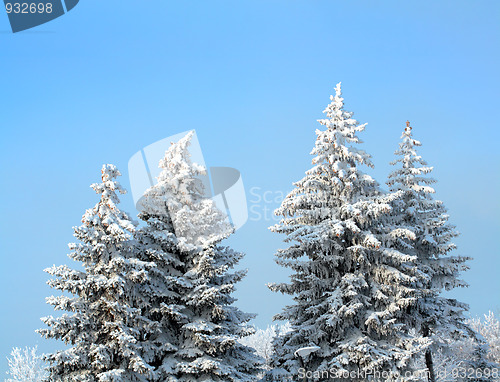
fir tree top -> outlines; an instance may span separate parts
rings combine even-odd
[[[436,191],[430,185],[437,182],[429,176],[433,169],[417,152],[417,147],[421,147],[421,142],[413,138],[411,125],[407,121],[405,130],[402,134],[399,149],[395,151],[397,158],[391,164],[399,167],[389,174],[387,184],[391,192],[403,192],[403,197],[398,208],[402,223],[410,226],[417,236],[414,245],[421,256],[434,257],[438,258],[457,247],[450,241],[458,235],[454,226],[448,223],[449,217],[442,201],[433,199],[432,195]],[[464,282],[455,285],[465,286]],[[463,262],[466,258],[460,258]]]
[[[95,192],[101,196],[100,200],[92,209],[87,209],[82,218],[82,225],[78,227],[74,227],[74,236],[83,242],[92,245],[92,241],[96,241],[111,245],[125,242],[131,238],[131,234],[135,229],[136,224],[127,213],[119,209],[116,205],[120,202],[117,193],[123,194],[127,193],[116,179],[121,174],[114,164],[103,164],[101,171],[102,183],[94,183],[90,186]],[[107,261],[110,254],[105,251],[101,254],[107,258],[99,259],[88,255],[81,257],[78,250],[81,246],[78,244],[70,244],[70,249],[76,251],[72,254],[73,260],[82,261],[86,266],[100,260]]]
[[[413,138],[412,131],[409,121],[406,121],[406,127],[401,136],[402,141],[399,144],[399,149],[394,152],[399,157],[390,164],[396,166],[399,162],[402,166],[389,175],[389,179],[387,183],[391,192],[395,192],[399,190],[406,191],[412,190],[413,192],[429,194],[435,192],[433,188],[426,185],[437,182],[434,179],[421,176],[432,172],[433,167],[428,166],[426,161],[417,153],[416,148],[421,146],[421,142]]]
[[[95,183],[90,186],[97,194],[101,194],[101,201],[93,208],[87,210],[82,219],[82,223],[87,227],[91,227],[100,224],[116,239],[125,240],[130,238],[128,231],[134,231],[134,225],[131,219],[127,213],[118,209],[116,205],[120,202],[117,193],[123,194],[127,193],[116,179],[121,174],[114,164],[104,164],[101,171],[102,183]]]
[[[353,113],[344,110],[344,100],[341,96],[341,83],[338,83],[335,88],[335,96],[330,96],[331,103],[326,108],[323,112],[329,118],[317,120],[320,124],[328,128],[324,131],[316,130],[317,140],[314,148],[311,154],[317,156],[313,160],[313,164],[319,164],[325,162],[329,163],[333,165],[338,177],[344,181],[349,182],[349,173],[345,171],[345,165],[355,166],[355,164],[365,164],[372,168],[373,166],[370,160],[370,155],[363,151],[352,146],[352,144],[358,144],[363,142],[357,137],[356,132],[360,132],[364,130],[367,124],[359,124],[359,122],[352,118]]]
[[[341,83],[335,86],[335,96],[330,96],[331,102],[323,112],[328,118],[317,120],[321,125],[325,126],[327,130],[316,130],[317,139],[310,155],[314,155],[312,162],[313,166],[300,181],[293,183],[296,187],[290,192],[274,214],[283,216],[281,223],[272,227],[271,230],[288,234],[302,227],[296,236],[302,236],[308,228],[303,226],[324,223],[326,230],[333,230],[339,237],[345,231],[345,224],[338,221],[355,217],[348,231],[357,224],[362,224],[386,210],[387,205],[367,202],[367,198],[380,194],[377,182],[370,176],[359,169],[358,164],[373,167],[369,154],[355,146],[363,142],[357,137],[357,132],[363,131],[367,124],[361,124],[352,118],[353,113],[344,110],[344,101],[341,95]],[[361,212],[367,208],[371,210],[368,215]]]
[[[171,222],[179,248],[188,252],[201,250],[229,236],[234,230],[228,220],[227,215],[217,208],[214,201],[208,197],[201,177],[206,175],[205,167],[192,161],[188,148],[194,135],[194,131],[191,131],[166,151],[165,156],[159,163],[161,170],[157,184],[147,190],[142,201],[142,207],[141,216],[152,215],[159,216]]]

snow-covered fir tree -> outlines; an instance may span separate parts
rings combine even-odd
[[[294,303],[283,310],[275,319],[290,321],[292,331],[276,338],[274,345],[276,354],[273,360],[276,375],[281,370],[296,378],[300,367],[316,372],[314,380],[335,380],[335,376],[353,372],[348,380],[367,380],[371,372],[384,371],[390,374],[389,379],[410,370],[411,361],[427,346],[428,341],[419,335],[413,336],[409,334],[412,319],[408,313],[419,297],[419,288],[424,285],[425,278],[416,267],[416,257],[398,251],[392,244],[400,236],[407,236],[412,233],[402,229],[388,230],[383,226],[391,211],[389,202],[398,195],[384,196],[374,179],[360,170],[361,165],[373,167],[369,155],[355,146],[362,142],[356,135],[366,127],[352,118],[352,113],[345,111],[339,83],[326,110],[326,119],[318,120],[325,130],[316,130],[317,138],[312,154],[314,166],[287,196],[275,213],[283,217],[280,223],[271,227],[272,231],[286,235],[285,241],[290,243],[290,247],[277,251],[277,263],[292,270],[291,283],[271,284],[271,290],[293,296]],[[301,358],[294,354],[304,347],[310,354]],[[412,380],[411,376],[400,380]]]
[[[464,312],[468,310],[468,306],[454,299],[443,297],[441,292],[468,285],[460,278],[460,273],[468,269],[465,262],[471,258],[451,254],[456,247],[452,241],[458,234],[453,226],[448,223],[449,216],[442,202],[431,197],[435,192],[431,185],[436,181],[428,176],[432,169],[417,152],[417,148],[422,144],[413,138],[409,122],[407,122],[399,148],[395,153],[398,158],[390,164],[398,166],[389,176],[387,183],[391,192],[400,195],[393,202],[392,217],[395,225],[413,232],[413,236],[410,243],[399,242],[401,250],[418,258],[418,267],[427,277],[428,282],[422,289],[422,295],[412,313],[422,319],[415,322],[415,328],[424,336],[432,339],[433,345],[427,349],[425,356],[427,366],[432,375],[433,364],[432,359],[432,351],[454,340],[471,337],[476,337],[475,333],[465,322]],[[486,349],[477,338],[476,358],[468,361],[472,367],[488,367],[485,359]]]
[[[102,183],[96,183],[91,186],[100,196],[100,200],[95,207],[87,210],[82,219],[82,225],[74,228],[74,235],[81,243],[70,244],[70,258],[82,264],[83,271],[72,269],[67,266],[53,266],[45,271],[56,277],[48,282],[51,287],[65,293],[47,298],[47,302],[56,309],[68,312],[57,318],[50,316],[41,319],[49,328],[38,330],[42,336],[63,341],[68,344],[68,348],[45,356],[49,364],[49,381],[111,381],[120,382],[149,381],[150,367],[144,359],[143,333],[154,329],[149,321],[141,314],[146,308],[138,288],[144,280],[149,265],[136,259],[130,245],[131,235],[135,228],[129,216],[118,208],[119,199],[117,193],[126,193],[116,179],[120,174],[114,165],[107,164],[102,167]]]
[[[255,379],[260,367],[260,358],[255,356],[252,349],[238,342],[240,338],[253,333],[253,328],[246,324],[254,315],[244,313],[232,305],[236,300],[232,296],[234,285],[244,277],[245,271],[230,271],[244,255],[219,244],[234,231],[226,217],[205,194],[201,177],[205,172],[205,168],[192,162],[188,149],[193,131],[169,148],[160,164],[161,172],[158,178],[158,183],[147,191],[142,199],[140,217],[146,224],[135,233],[141,259],[156,264],[144,286],[148,291],[148,318],[157,325],[157,331],[148,335],[147,341],[150,345],[148,362],[154,369],[152,381],[250,381]]]

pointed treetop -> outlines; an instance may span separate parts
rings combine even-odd
[[[205,166],[192,161],[190,153],[188,149],[195,134],[194,129],[168,148],[163,159],[158,163],[161,171],[157,178],[158,182],[145,192],[140,205],[141,211],[145,216],[152,215],[168,217],[176,236],[179,248],[186,251],[200,251],[221,240],[228,237],[235,230],[229,221],[227,214],[218,208],[205,186],[206,176],[207,172]]]
[[[172,142],[165,155],[159,162],[159,166],[162,170],[160,174],[157,178],[158,182],[158,187],[166,187],[171,198],[173,195],[175,199],[183,204],[191,204],[206,198],[203,182],[200,177],[207,174],[205,166],[193,162],[188,148],[191,144],[195,131],[193,130],[188,133],[176,143]]]
[[[94,208],[88,209],[82,219],[82,222],[89,227],[97,225],[100,220],[104,227],[110,227],[113,231],[113,236],[119,232],[128,237],[126,231],[133,231],[135,222],[125,212],[120,210],[117,206],[120,202],[118,194],[126,194],[126,190],[121,185],[117,179],[121,174],[115,165],[111,164],[103,164],[101,171],[102,183],[93,183],[90,187],[98,194],[100,194],[100,201]],[[96,215],[98,218],[96,221]]]
[[[115,203],[119,203],[118,196],[117,198],[116,192],[118,192],[125,195],[126,191],[120,184],[116,179],[118,177],[122,175],[115,165],[111,164],[103,164],[101,171],[101,175],[102,183],[95,183],[90,186],[96,193],[101,194],[103,199],[111,199]]]
[[[331,101],[323,111],[327,118],[321,119],[317,121],[328,129],[324,130],[316,130],[317,139],[313,151],[310,153],[316,157],[313,160],[313,164],[330,163],[330,167],[335,162],[342,162],[349,167],[354,162],[372,167],[369,155],[363,151],[352,145],[363,143],[357,136],[357,132],[362,132],[365,128],[367,124],[361,124],[353,118],[353,113],[349,112],[344,109],[344,100],[341,95],[341,83],[339,82],[335,88],[335,96],[330,96]]]
[[[335,90],[335,97],[334,95],[330,95],[330,100],[332,101],[323,112],[330,118],[334,118],[336,114],[333,110],[342,110],[344,105],[342,96],[341,86],[341,82],[340,82],[336,85]]]
[[[406,132],[410,132],[412,129],[411,125],[410,127],[410,123],[407,119],[406,124],[405,132],[406,130]]]
[[[105,182],[116,178],[121,175],[116,166],[112,164],[104,164],[101,171],[102,175],[102,181]]]
[[[334,97],[340,97],[342,95],[341,86],[341,82],[340,82],[335,86],[335,90],[336,96]]]

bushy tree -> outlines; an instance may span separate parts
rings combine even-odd
[[[134,224],[127,214],[120,210],[117,205],[119,201],[117,194],[125,192],[116,180],[120,173],[114,165],[107,164],[102,167],[102,182],[91,186],[100,196],[100,200],[94,208],[87,210],[82,219],[82,225],[74,228],[74,235],[81,243],[70,244],[71,253],[69,257],[82,265],[83,270],[72,269],[65,265],[48,268],[46,272],[56,277],[48,282],[49,286],[62,292],[62,295],[49,297],[46,301],[56,309],[68,312],[57,318],[50,316],[41,319],[49,327],[38,331],[42,336],[63,341],[70,346],[66,349],[47,355],[46,359],[49,363],[50,381],[124,381],[148,381],[152,367],[143,359],[144,351],[143,336],[145,332],[152,331],[153,324],[141,314],[147,309],[138,288],[146,276],[149,265],[135,258],[130,242],[131,234],[134,230]]]
[[[268,371],[270,367],[271,358],[274,352],[273,347],[273,342],[277,335],[278,336],[283,335],[291,330],[290,324],[288,323],[278,325],[270,325],[265,329],[256,329],[255,333],[246,337],[243,337],[240,341],[241,343],[254,349],[255,349],[256,353],[265,360],[265,367]]]
[[[148,290],[149,319],[157,324],[158,330],[148,336],[151,357],[147,360],[154,368],[154,381],[252,381],[259,370],[260,359],[253,354],[253,350],[238,342],[239,338],[253,333],[253,329],[246,323],[254,316],[242,312],[234,306],[234,285],[244,277],[245,271],[229,272],[244,255],[219,243],[234,231],[226,217],[205,194],[201,177],[205,173],[205,169],[191,161],[188,147],[193,136],[192,132],[168,149],[160,164],[161,170],[157,184],[147,191],[142,200],[140,218],[147,224],[135,233],[141,259],[155,264],[145,284]]]
[[[474,336],[464,337],[457,340],[449,341],[447,348],[439,347],[432,353],[436,381],[441,382],[465,382],[480,378],[471,378],[483,374],[482,379],[493,381],[500,381],[500,371],[498,355],[498,344],[500,336],[500,330],[499,323],[492,311],[482,319],[478,318],[471,319],[466,322],[469,326],[485,340],[488,349],[487,356],[491,363],[487,368],[479,369],[470,368],[477,362],[478,344]],[[424,357],[416,360],[415,368],[423,371],[427,368]]]
[[[484,320],[482,320],[478,317],[470,320],[467,322],[471,328],[484,338],[488,345],[488,359],[492,362],[498,367],[500,367],[500,321],[491,310],[487,315],[484,315]]]
[[[7,373],[11,378],[4,381],[9,382],[42,382],[47,378],[48,374],[45,363],[43,362],[42,357],[37,354],[37,346],[30,348],[26,347],[25,349],[18,348],[14,348],[11,353],[11,358],[7,357],[9,367],[9,371]]]
[[[345,111],[339,83],[334,96],[325,111],[327,118],[318,121],[326,130],[316,130],[317,140],[312,153],[314,166],[286,197],[276,212],[282,219],[279,224],[271,227],[272,231],[286,235],[285,241],[291,243],[289,247],[278,251],[277,263],[292,270],[291,282],[270,285],[272,290],[293,296],[294,303],[275,316],[276,319],[290,321],[292,331],[276,338],[273,366],[296,376],[301,363],[309,370],[317,371],[319,376],[324,371],[334,370],[337,374],[354,372],[362,380],[371,372],[385,370],[393,378],[409,370],[411,361],[426,346],[427,341],[418,335],[409,335],[409,325],[413,319],[408,312],[418,299],[419,291],[425,280],[416,267],[416,257],[400,252],[392,244],[401,235],[410,233],[400,229],[388,230],[383,224],[390,219],[390,198],[385,197],[374,179],[360,170],[361,166],[372,167],[370,156],[356,146],[361,142],[357,136],[365,127],[352,118],[352,113]],[[298,349],[320,347],[302,360],[294,355]]]

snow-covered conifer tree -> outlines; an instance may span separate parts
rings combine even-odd
[[[383,223],[391,208],[375,180],[360,170],[360,166],[372,166],[369,155],[355,146],[361,142],[357,136],[365,127],[352,118],[352,113],[345,111],[339,83],[325,111],[327,118],[318,121],[326,130],[316,130],[317,138],[312,154],[314,166],[287,196],[276,213],[283,219],[270,230],[287,235],[285,241],[290,243],[290,247],[277,251],[277,264],[292,269],[291,282],[271,285],[272,290],[293,296],[294,302],[274,318],[291,322],[292,331],[276,338],[275,345],[276,355],[272,365],[277,369],[283,369],[297,378],[300,365],[317,374],[313,377],[325,380],[350,373],[349,380],[368,379],[368,374],[377,371],[386,371],[392,377],[409,370],[411,361],[427,344],[421,337],[408,335],[410,318],[406,311],[416,300],[423,281],[415,265],[415,258],[392,248],[392,243],[398,235],[409,234],[401,230],[386,231]],[[315,350],[301,359],[295,356],[301,347]],[[325,374],[333,370],[335,374]]]
[[[465,262],[471,258],[449,254],[457,247],[452,241],[458,234],[453,226],[448,223],[449,216],[442,202],[431,197],[435,192],[431,185],[436,181],[428,176],[432,170],[417,152],[417,148],[422,144],[412,137],[412,129],[408,121],[398,148],[396,152],[397,158],[392,164],[398,168],[390,173],[387,183],[391,192],[400,195],[393,202],[392,216],[394,223],[401,228],[412,231],[414,235],[409,242],[403,245],[402,251],[418,258],[417,264],[421,272],[426,275],[428,281],[421,290],[422,294],[412,312],[422,320],[416,322],[415,328],[425,337],[432,339],[433,345],[427,349],[425,356],[427,367],[433,375],[432,350],[462,338],[475,337],[474,333],[465,322],[464,312],[468,310],[468,306],[454,299],[441,296],[442,291],[460,287],[467,287],[466,283],[460,279],[460,273],[468,269]],[[477,367],[487,367],[483,355],[484,347],[477,338],[476,359],[468,363]]]
[[[131,234],[134,230],[134,224],[127,214],[121,211],[117,206],[119,202],[117,192],[125,193],[116,179],[120,174],[114,165],[107,164],[102,167],[102,182],[91,186],[100,196],[100,200],[94,208],[87,210],[82,219],[82,225],[74,228],[74,235],[81,243],[70,244],[71,253],[68,257],[83,264],[83,270],[75,270],[65,266],[53,266],[45,271],[56,277],[47,283],[53,288],[65,293],[47,298],[47,302],[56,309],[68,312],[57,318],[50,316],[41,319],[49,328],[38,330],[42,336],[63,341],[70,346],[66,349],[47,355],[46,359],[49,363],[50,381],[86,381],[108,381],[123,382],[148,381],[151,367],[143,360],[144,348],[140,344],[144,333],[155,329],[148,320],[142,316],[142,311],[145,307],[137,288],[144,279],[150,265],[135,259],[130,244]]]
[[[226,217],[204,193],[203,183],[199,177],[205,173],[205,169],[191,161],[188,147],[193,136],[192,132],[168,149],[160,165],[162,171],[158,178],[158,183],[147,191],[142,200],[140,217],[147,225],[137,230],[135,234],[143,260],[155,263],[155,268],[149,272],[149,318],[158,324],[158,330],[147,339],[151,345],[149,362],[154,368],[154,381],[252,381],[259,370],[260,359],[254,355],[252,349],[241,344],[237,339],[253,333],[253,328],[246,324],[253,316],[242,312],[231,304],[236,300],[231,295],[234,290],[234,284],[244,277],[245,271],[229,272],[244,255],[219,244],[234,231]]]

